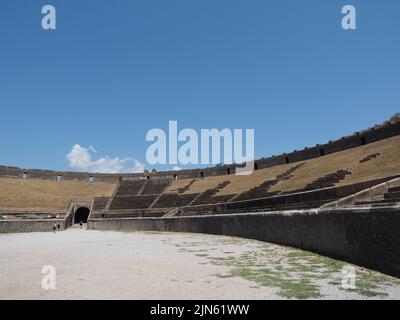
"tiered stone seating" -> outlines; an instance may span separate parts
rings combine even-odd
[[[148,208],[153,202],[157,197],[157,195],[138,195],[134,196],[118,196],[114,197],[112,201],[110,206],[110,210],[136,209],[141,209]]]
[[[356,203],[356,205],[377,207],[382,206],[387,206],[400,205],[400,187],[394,187],[396,188],[391,188],[384,194],[383,198],[379,199],[375,199],[371,201],[365,201]]]
[[[276,183],[275,179],[271,180],[268,180],[264,182],[260,185],[249,190],[241,194],[237,197],[236,196],[235,201],[239,201],[253,199],[261,198],[266,196],[267,194],[267,190]]]
[[[159,194],[163,192],[168,186],[172,181],[172,179],[167,178],[165,179],[154,179],[148,180],[141,194],[144,195]]]
[[[249,191],[245,192],[234,198],[235,201],[239,201],[253,199],[261,198],[271,196],[279,193],[280,192],[267,193],[268,190],[273,186],[279,183],[279,182],[287,180],[294,176],[291,174],[301,167],[305,163],[300,163],[290,168],[282,174],[277,175],[274,179],[265,181],[260,185],[249,190]]]
[[[219,203],[224,202],[232,198],[234,195],[230,194],[232,195],[215,196],[218,192],[230,184],[230,181],[224,181],[216,186],[215,188],[209,189],[208,189],[201,194],[192,204],[192,205],[196,205],[212,203]]]
[[[182,187],[178,188],[177,191],[177,192],[183,194],[181,193],[185,193],[196,180],[197,179],[194,179],[192,180],[187,184]]]
[[[201,193],[189,193],[183,194],[188,190],[195,180],[193,180],[185,186],[177,189],[178,193],[176,192],[167,192],[162,194],[153,207],[156,208],[165,208],[170,207],[170,208],[183,206],[190,205],[188,204],[194,205],[212,203],[217,203],[224,202],[228,200],[235,195],[231,195],[216,196],[214,195],[225,187],[230,184],[230,181],[225,181],[218,184],[215,188],[207,189]]]
[[[333,201],[356,193],[376,185],[393,179],[393,176],[380,179],[362,182],[356,184],[324,189],[314,190],[289,194],[282,194],[267,198],[253,199],[242,201],[227,202],[222,204],[212,204],[182,207],[178,209],[177,215],[193,215],[216,214],[225,214],[249,212],[292,210],[316,208]]]
[[[136,179],[134,180],[122,180],[117,191],[116,196],[131,195],[137,195],[147,181],[148,180],[140,179]]]
[[[94,211],[104,210],[106,207],[107,203],[110,198],[111,197],[96,197],[93,202],[92,209]]]
[[[142,179],[122,180],[119,185],[114,197],[111,201],[109,209],[111,211],[145,209],[149,208],[172,181],[170,178],[162,178],[158,179],[154,179],[146,180]],[[187,203],[182,200],[183,206]],[[168,206],[172,207],[172,204]]]
[[[400,187],[393,187],[395,188],[390,188],[386,194],[385,192],[384,198],[387,199],[393,199],[397,201],[400,201]]]
[[[197,194],[183,194],[175,193],[169,192],[171,193],[163,193],[157,201],[153,207],[156,208],[171,208],[185,206],[189,204],[192,201],[199,195]]]
[[[304,189],[301,190],[303,191],[314,190],[319,189],[336,186],[334,185],[345,178],[346,176],[351,174],[351,172],[347,170],[339,170],[335,172],[324,176],[306,185]]]
[[[317,201],[299,202],[288,204],[266,206],[247,208],[235,208],[224,210],[219,211],[215,208],[210,208],[210,210],[203,208],[194,206],[185,208],[186,210],[178,212],[177,216],[191,216],[198,215],[221,214],[249,213],[258,212],[278,211],[291,210],[297,210],[318,208],[323,205],[329,202],[331,200],[327,200],[323,201]]]
[[[380,153],[375,153],[373,154],[367,155],[367,156],[362,159],[361,159],[359,163],[363,163],[369,161],[373,159],[376,159],[379,155],[380,157]]]

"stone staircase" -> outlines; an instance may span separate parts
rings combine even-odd
[[[365,201],[357,202],[356,205],[366,207],[364,206],[373,207],[384,207],[399,206],[400,204],[400,187],[392,187],[394,188],[389,188],[387,192],[385,193],[384,193],[383,197],[377,198],[369,201]]]

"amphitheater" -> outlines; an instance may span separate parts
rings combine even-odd
[[[0,170],[0,250],[1,270],[0,298],[239,298],[356,298],[377,297],[400,298],[400,119],[393,118],[386,122],[337,140],[284,154],[256,160],[252,175],[235,175],[237,164],[198,169],[130,174],[113,174],[62,172],[2,166]],[[121,264],[133,264],[135,268],[124,280],[102,276],[102,284],[77,291],[71,284],[77,277],[64,278],[66,291],[51,294],[28,288],[37,280],[28,279],[25,287],[10,280],[10,272],[27,272],[35,260],[34,254],[46,256],[40,249],[49,245],[49,241],[58,247],[48,248],[64,267],[86,257],[93,263],[86,263],[84,273],[89,280],[95,273],[113,274],[121,272],[115,264],[122,259]],[[328,287],[340,281],[340,268],[348,264],[355,267],[360,275],[360,290],[352,292]],[[280,257],[298,268],[294,281],[278,279],[277,274],[289,273],[289,267],[271,262],[271,257]],[[133,249],[139,255],[152,252],[147,264],[141,264],[131,255]],[[53,237],[50,233],[55,222],[63,230]],[[137,283],[134,292],[123,286],[130,281]],[[67,256],[73,251],[85,250],[82,257]],[[326,284],[318,291],[312,276]],[[265,271],[267,263],[274,264],[275,273]],[[116,241],[123,243],[119,251],[113,248]],[[114,282],[120,287],[103,292],[104,288],[112,287]],[[81,231],[77,226],[82,221],[87,230]],[[192,270],[197,276],[190,278],[187,270]],[[168,284],[159,285],[168,278]],[[116,252],[126,252],[118,256]]]

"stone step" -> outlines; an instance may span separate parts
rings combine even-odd
[[[388,192],[400,192],[400,186],[398,187],[389,188]]]
[[[389,205],[395,204],[399,202],[400,202],[400,199],[386,199],[384,200],[379,200],[369,201],[365,201],[357,202],[356,205],[376,205],[391,204]]]
[[[396,201],[400,201],[400,196],[400,191],[396,191],[398,192],[388,192],[384,194],[384,198],[387,199],[399,199],[399,200]]]

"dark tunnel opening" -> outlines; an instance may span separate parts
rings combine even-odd
[[[74,223],[76,224],[81,222],[82,220],[82,223],[87,223],[87,222],[89,215],[90,211],[88,208],[84,207],[80,207],[80,208],[76,210],[75,214]]]

